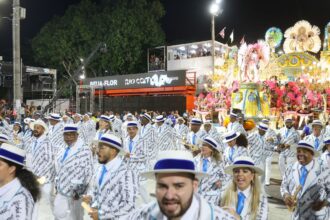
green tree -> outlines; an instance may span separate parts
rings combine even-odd
[[[158,46],[164,44],[164,35],[159,22],[165,12],[159,0],[122,0],[116,1],[112,0],[104,1],[98,5],[88,0],[82,0],[79,4],[70,6],[62,17],[55,17],[42,28],[40,32],[32,41],[32,49],[34,58],[37,64],[58,69],[61,73],[63,69],[62,63],[63,61],[75,64],[79,63],[79,57],[87,57],[89,54],[98,43],[103,42],[107,44],[107,52],[103,54],[98,54],[87,67],[87,72],[88,76],[99,75],[104,75],[106,70],[112,74],[126,74],[146,71],[146,56],[147,48]]]

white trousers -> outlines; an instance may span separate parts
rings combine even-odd
[[[53,191],[53,184],[51,183],[45,183],[41,188],[41,197],[40,199],[35,205],[33,217],[34,220],[37,219],[41,220],[44,219],[52,218],[53,217],[51,213],[53,213],[53,204],[54,200]]]
[[[271,170],[272,156],[268,157],[267,156],[265,163],[265,184],[268,184],[266,185],[270,184]]]
[[[83,214],[83,209],[81,206],[81,199],[77,200],[74,200],[71,198],[66,197],[58,193],[55,198],[54,205],[54,212],[55,220],[82,220],[83,218],[84,212]]]
[[[280,154],[279,157],[279,166],[282,178],[285,174],[286,169],[288,166],[292,166],[296,159],[295,157],[289,157],[283,154]]]

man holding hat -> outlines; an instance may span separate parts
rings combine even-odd
[[[293,126],[293,122],[292,118],[286,118],[285,121],[285,127],[281,128],[279,132],[279,144],[277,147],[277,151],[279,151],[279,166],[282,177],[284,176],[285,171],[286,167],[294,163],[295,159],[295,152],[290,149],[292,147],[299,142],[300,138],[299,134]]]
[[[305,140],[311,143],[313,143],[314,149],[320,152],[322,152],[322,149],[324,145],[323,141],[324,139],[323,125],[321,121],[319,120],[313,120],[312,125],[311,123],[312,128],[312,132],[311,134],[306,136],[304,139]]]
[[[55,159],[56,174],[55,181],[56,196],[54,203],[54,214],[56,220],[83,219],[83,211],[81,205],[81,196],[85,194],[89,183],[93,175],[93,163],[92,154],[88,146],[80,139],[78,139],[78,126],[75,124],[66,124],[63,131],[64,140],[67,146],[59,151]]]
[[[40,179],[44,179],[41,189],[42,191],[42,195],[40,203],[46,204],[48,211],[51,211],[51,205],[53,202],[53,198],[52,194],[53,188],[53,184],[55,173],[53,149],[51,142],[47,136],[48,131],[48,127],[45,122],[39,119],[34,122],[30,124],[34,137],[27,151],[26,166]]]
[[[219,219],[226,220],[235,218],[221,208],[208,203],[200,196],[196,194],[198,189],[198,180],[206,174],[204,173],[196,171],[193,159],[193,155],[187,151],[164,151],[159,154],[158,159],[153,170],[142,174],[144,177],[154,179],[156,180],[156,201],[146,205],[123,218],[128,220],[161,219],[178,219],[187,220],[212,219],[210,220]]]
[[[290,208],[295,210],[292,215],[292,219],[296,220],[325,219],[329,219],[327,209],[329,209],[330,195],[330,173],[329,168],[321,165],[315,158],[319,153],[314,147],[312,143],[311,143],[304,140],[299,142],[296,148],[297,156],[298,161],[293,164],[293,166],[289,166],[286,171],[282,182],[280,190],[285,203]]]
[[[239,115],[238,114],[231,111],[230,114],[230,122],[227,127],[227,131],[230,132],[230,131],[239,132],[242,134],[246,135],[246,132],[243,126],[239,121],[238,119]]]
[[[58,151],[62,148],[64,144],[63,135],[63,131],[64,125],[59,121],[61,121],[61,117],[59,114],[51,113],[48,118],[48,120],[50,124],[48,136],[53,147],[53,153],[54,157],[57,155]]]
[[[93,186],[91,190],[89,190],[89,195],[83,196],[83,201],[84,201],[92,206],[92,210],[89,214],[92,219],[98,219],[102,220],[111,219],[118,219],[124,215],[135,209],[135,205],[137,193],[137,175],[133,171],[129,169],[127,165],[119,155],[120,152],[125,152],[123,148],[121,139],[113,134],[104,134],[98,142],[98,160],[101,165],[99,168],[95,177]]]

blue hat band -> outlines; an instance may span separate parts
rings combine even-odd
[[[298,143],[298,148],[299,146],[303,147],[307,147],[313,149],[314,149],[314,147],[306,143]]]
[[[325,142],[324,140],[324,144],[330,144],[330,140],[326,140]]]
[[[52,116],[50,116],[51,119],[58,120],[60,119],[60,117]]]
[[[259,128],[263,130],[268,130],[268,128],[260,125],[258,125],[258,129]]]
[[[150,121],[151,121],[151,117],[147,116],[149,115],[143,114],[143,118],[144,117]]]
[[[225,137],[226,140],[229,140],[236,137],[236,133],[233,133],[235,134]]]
[[[78,128],[76,127],[64,127],[64,132],[77,132],[78,130]]]
[[[155,171],[160,170],[165,170],[172,169],[170,170],[177,169],[191,171],[195,171],[195,166],[193,162],[192,161],[176,159],[164,159],[159,161],[155,164],[154,169]]]
[[[209,144],[214,148],[216,148],[217,144],[212,141],[208,139],[204,139],[203,141]]]
[[[129,123],[128,122],[127,127],[136,127],[139,126],[135,123]]]
[[[7,141],[9,140],[5,137],[0,137],[0,140],[4,140]]]
[[[202,124],[202,122],[197,120],[192,120],[191,123],[194,124]]]
[[[109,118],[104,117],[100,117],[101,120],[105,120],[105,121],[109,122]]]
[[[249,165],[254,166],[255,164],[249,161],[245,161],[241,160],[239,161],[237,161],[232,164],[237,165]]]
[[[11,152],[4,149],[0,148],[0,156],[2,156],[6,159],[7,158],[13,161],[16,161],[17,163],[24,164],[24,161],[25,157],[21,156]]]
[[[102,136],[100,140],[100,141],[108,143],[111,145],[113,145],[117,147],[121,148],[121,144],[113,140]]]

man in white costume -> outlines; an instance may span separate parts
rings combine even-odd
[[[101,165],[98,170],[94,179],[94,183],[89,195],[84,196],[83,200],[92,206],[93,208],[89,215],[94,219],[106,220],[107,219],[118,219],[124,215],[129,213],[135,209],[135,205],[138,185],[137,176],[134,171],[130,170],[119,154],[119,152],[124,152],[121,139],[115,135],[111,134],[104,134],[98,142],[98,160]]]
[[[160,152],[156,163],[153,170],[142,174],[147,178],[151,178],[156,180],[156,192],[155,192],[157,201],[152,202],[133,212],[122,219],[132,220],[157,219],[171,219],[192,220],[209,219],[213,220],[218,219],[224,220],[231,219],[235,219],[233,216],[219,207],[208,203],[202,197],[197,194],[198,188],[198,180],[205,175],[205,173],[197,172],[194,165],[193,156],[189,151],[179,151],[170,151]]]
[[[87,144],[86,144],[80,139],[78,139],[78,126],[75,124],[67,124],[64,128],[63,134],[66,147],[60,150],[55,160],[56,173],[55,182],[56,195],[54,203],[54,214],[56,220],[79,220],[83,219],[83,211],[81,205],[81,196],[86,193],[88,185],[92,178],[93,172],[93,163],[92,154]]]

